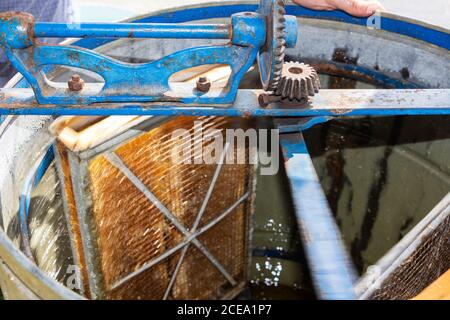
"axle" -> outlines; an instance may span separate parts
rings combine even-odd
[[[232,31],[231,33],[232,26],[228,24],[188,24],[166,23],[82,23],[76,24],[54,23],[39,22],[35,24],[35,37],[72,38],[86,38],[90,37],[107,38],[165,38],[188,39],[231,39]]]

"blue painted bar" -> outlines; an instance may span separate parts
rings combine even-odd
[[[316,173],[311,159],[301,133],[295,134],[281,134],[280,143],[283,150],[286,171],[289,181],[301,237],[316,292],[320,299],[331,300],[352,300],[356,298],[353,288],[353,284],[356,274],[348,257],[339,232]]]
[[[450,115],[450,108],[434,109],[430,108],[416,109],[373,109],[355,110],[346,114],[339,114],[326,110],[296,109],[257,109],[245,110],[233,108],[188,107],[154,107],[148,108],[137,105],[128,105],[120,107],[116,107],[110,105],[103,108],[78,106],[73,107],[57,106],[50,106],[40,107],[32,106],[28,107],[10,108],[0,107],[0,115],[44,115],[61,116],[65,115],[88,116],[125,116],[129,115],[146,116],[219,116],[242,117],[308,117],[327,116],[340,117],[363,116],[395,116],[408,115],[412,116],[417,115]]]
[[[102,38],[166,38],[189,39],[227,39],[231,38],[231,26],[227,24],[188,24],[166,23],[78,23],[70,24],[60,23],[40,22],[35,24],[35,36],[48,38],[52,37],[61,38],[87,38],[91,37]]]

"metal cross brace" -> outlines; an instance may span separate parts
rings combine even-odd
[[[248,191],[226,210],[206,225],[201,228],[197,231],[198,226],[208,203],[223,164],[218,164],[204,200],[191,230],[187,230],[171,212],[158,199],[144,184],[123,162],[115,153],[112,152],[105,155],[105,157],[110,163],[121,171],[162,213],[186,238],[180,243],[157,258],[148,262],[136,271],[115,282],[109,289],[111,290],[121,286],[132,279],[174,253],[184,247],[174,272],[164,295],[164,299],[166,299],[173,285],[186,252],[190,243],[194,244],[220,272],[233,286],[236,285],[236,281],[221,264],[198,239],[198,236],[218,223],[240,205],[244,201],[249,197],[250,193]],[[227,147],[221,155],[222,161],[225,156]]]

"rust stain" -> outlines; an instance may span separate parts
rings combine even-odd
[[[244,111],[242,115],[244,117],[242,118],[249,119],[253,117],[251,112],[249,111]]]
[[[333,53],[332,60],[336,62],[349,64],[356,65],[357,65],[359,57],[358,56],[354,57],[350,57],[348,53],[348,48],[336,48]]]
[[[351,109],[332,109],[329,111],[336,115],[342,115],[350,113],[354,110]]]
[[[336,76],[351,78],[355,78],[361,81],[369,83],[375,83],[375,80],[371,77],[362,73],[358,72],[354,70],[350,71],[339,69],[336,65],[328,63],[312,63],[312,66],[316,69],[318,73],[322,73],[331,75]]]

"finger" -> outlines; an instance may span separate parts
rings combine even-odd
[[[371,15],[377,12],[381,12],[386,11],[385,9],[380,3],[376,2],[374,3],[370,3],[367,8],[367,11],[368,15]]]
[[[377,1],[373,1],[367,2],[369,1],[355,0],[336,0],[334,1],[336,8],[344,11],[352,15],[359,17],[365,17],[369,16],[373,14],[377,11],[385,11],[384,7]]]
[[[304,7],[315,10],[333,10],[337,8],[331,4],[330,4],[328,0],[293,0],[293,2]]]

